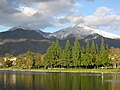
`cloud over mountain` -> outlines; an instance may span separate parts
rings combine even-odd
[[[119,26],[120,20],[120,13],[111,8],[109,8],[106,6],[102,6],[97,8],[95,12],[94,12],[90,15],[84,15],[84,14],[80,12],[84,6],[84,4],[80,3],[83,1],[81,0],[0,0],[0,25],[3,26],[9,27],[18,26],[28,27],[36,29],[44,29],[48,27],[59,27],[64,28],[62,27],[69,23],[70,24],[78,24],[82,23],[86,25],[91,27],[96,28],[103,30],[119,30],[120,33],[120,24]],[[92,3],[96,0],[82,0],[88,2]]]
[[[82,23],[84,23],[86,25],[91,26],[95,28],[104,28],[104,30],[120,30],[120,24],[119,26],[120,20],[120,13],[119,13],[114,10],[110,8],[104,7],[101,7],[97,8],[96,12],[95,12],[91,15],[86,16],[82,15],[73,15],[68,17],[68,20],[72,22],[77,24]]]
[[[74,13],[74,8],[78,7],[79,3],[78,5],[77,0],[0,0],[0,25],[9,26],[28,26],[34,28],[38,28],[43,29],[47,27],[54,26],[56,26],[60,24],[58,20],[56,19],[55,18],[55,17],[60,15],[63,14],[67,14]]]

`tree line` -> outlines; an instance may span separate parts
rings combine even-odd
[[[17,56],[16,61],[14,61],[14,63],[8,59],[7,61],[3,61],[3,58],[0,58],[0,62],[2,63],[0,66],[3,67],[10,67],[27,68],[29,69],[34,68],[53,68],[86,68],[92,68],[107,67],[111,65],[112,63],[111,64],[110,54],[110,50],[107,44],[104,44],[104,39],[101,40],[101,45],[99,49],[98,50],[98,46],[93,39],[91,46],[88,40],[86,46],[84,46],[80,45],[80,43],[78,39],[75,39],[73,47],[67,39],[66,44],[64,49],[63,50],[57,39],[50,47],[49,47],[44,55],[43,55],[39,53],[34,53],[30,51],[28,51],[24,54]],[[10,55],[6,55],[6,57],[10,58]],[[2,65],[4,66],[1,66]]]
[[[93,40],[91,46],[90,45],[88,41],[87,42],[86,47],[82,46],[83,47],[79,47],[81,46],[78,39],[75,39],[74,44],[75,45],[71,46],[69,40],[67,40],[65,47],[62,51],[62,49],[57,39],[48,49],[45,55],[44,60],[45,58],[45,62],[44,66],[47,68],[75,68],[81,67],[86,68],[97,68],[102,66],[106,67],[104,66],[108,66],[110,65],[109,52],[109,48],[107,44],[105,46],[104,41],[104,39],[102,39],[101,44],[100,50],[98,50],[98,46]]]

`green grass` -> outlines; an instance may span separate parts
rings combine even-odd
[[[6,70],[19,71],[28,71],[41,72],[76,72],[74,73],[80,72],[93,73],[120,73],[120,69],[76,69],[78,68],[74,69],[28,69],[14,68],[2,68],[4,69],[1,68],[0,70]]]

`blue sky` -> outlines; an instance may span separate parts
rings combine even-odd
[[[120,0],[91,0],[91,2],[89,1],[90,2],[86,2],[85,0],[81,0],[79,1],[82,5],[83,3],[83,6],[81,10],[80,8],[80,13],[82,13],[86,15],[88,15],[93,14],[96,10],[97,8],[101,7],[105,6],[103,7],[111,8],[117,11],[119,11],[120,9],[120,5],[119,7],[120,3]]]
[[[28,27],[34,29],[40,29],[47,32],[54,32],[60,29],[74,25],[79,24],[84,24],[90,27],[102,30],[120,35],[120,0],[0,0],[0,32],[5,31],[12,27],[19,26]]]

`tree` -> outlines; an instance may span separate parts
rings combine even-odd
[[[98,45],[96,43],[96,48],[95,49],[96,57],[95,55],[96,59],[95,61],[95,65],[98,69],[99,61],[99,54]]]
[[[87,67],[92,65],[92,56],[90,52],[90,46],[88,41],[87,40],[86,49],[86,50],[82,57],[82,59],[83,59],[81,63],[82,63],[83,66]]]
[[[109,44],[106,44],[105,49],[105,61],[104,61],[106,66],[109,66],[111,62],[110,61],[109,54],[110,56],[110,51],[108,45]]]
[[[45,60],[44,64],[46,69],[46,67],[50,67],[53,68],[53,64],[55,56],[54,58],[54,53],[55,41],[47,50],[44,58]]]
[[[55,43],[54,54],[55,58],[54,63],[55,67],[59,66],[58,62],[59,64],[59,62],[56,61],[60,59],[61,59],[62,51],[62,49],[57,39]]]
[[[5,63],[5,67],[11,67],[13,62],[9,60],[8,59]]]
[[[7,67],[11,67],[13,62],[13,61],[10,59],[14,57],[12,54],[8,53],[6,53],[3,59],[4,59],[4,65],[2,66]]]
[[[0,67],[1,69],[4,65],[4,63],[5,63],[3,58],[1,56],[0,58]]]
[[[67,69],[70,65],[70,64],[72,57],[72,50],[69,40],[67,40],[65,47],[65,48],[62,53],[62,59],[65,67],[66,65]]]
[[[17,58],[16,62],[16,66],[21,68],[25,68],[26,64],[26,60],[24,55],[19,55]]]
[[[57,39],[48,49],[45,55],[45,59],[44,57],[45,61],[45,68],[48,67],[52,67],[50,68],[57,67],[59,64],[59,62],[58,62],[61,58],[62,49]]]
[[[85,55],[85,50],[84,46],[82,46],[81,55],[81,66],[84,66],[85,57],[84,59]]]
[[[78,39],[75,39],[74,44],[72,51],[72,56],[73,66],[75,67],[80,66],[81,60],[81,56],[80,45]]]
[[[33,67],[34,57],[33,53],[31,51],[27,51],[26,54],[26,67],[29,69]]]
[[[92,56],[91,60],[92,58],[92,64],[90,64],[95,66],[96,58],[96,47],[94,41],[92,41],[91,50],[90,52]]]
[[[42,55],[39,53],[38,52],[35,56],[35,60],[34,64],[35,62],[35,67],[40,68],[40,65],[41,67],[43,63],[42,59]]]
[[[105,57],[106,54],[104,42],[104,39],[102,37],[100,50],[98,61],[98,65],[101,66],[105,66],[105,62],[106,56]]]
[[[116,48],[112,47],[110,49],[110,53],[109,57],[110,55],[111,64],[112,64],[114,68],[116,68],[120,67],[120,48]]]

